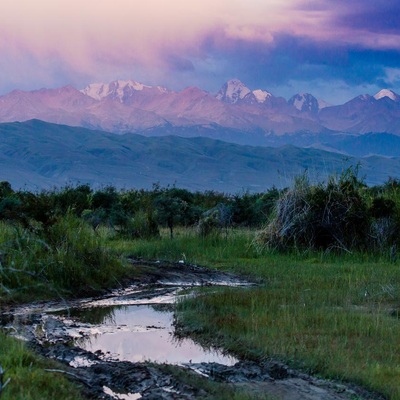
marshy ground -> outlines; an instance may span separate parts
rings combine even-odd
[[[377,399],[384,398],[357,386],[314,377],[296,370],[281,362],[265,359],[251,360],[234,356],[211,345],[202,346],[188,338],[189,333],[175,318],[175,301],[193,296],[193,289],[201,287],[216,293],[223,286],[245,291],[257,287],[254,283],[229,273],[211,270],[181,261],[177,263],[130,259],[142,276],[132,286],[114,291],[100,297],[64,301],[35,303],[8,310],[2,317],[3,326],[11,333],[28,341],[31,347],[45,357],[55,359],[62,363],[62,369],[51,369],[49,373],[62,374],[81,385],[83,394],[86,398],[107,399],[137,399],[254,398],[329,400],[364,398]]]

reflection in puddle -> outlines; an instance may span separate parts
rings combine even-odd
[[[89,367],[96,364],[96,361],[89,360],[88,358],[81,356],[75,356],[69,363],[69,365],[75,368],[82,367]]]
[[[234,365],[238,361],[231,356],[225,356],[219,351],[205,349],[188,338],[178,340],[173,334],[174,330],[173,323],[173,312],[160,309],[160,306],[144,305],[128,305],[130,306],[96,307],[79,310],[71,310],[70,315],[76,321],[69,326],[67,332],[71,337],[75,337],[75,343],[80,347],[88,351],[95,352],[99,350],[111,357],[120,360],[136,362],[147,361],[162,363],[172,363],[176,364],[185,363],[216,362],[227,365]],[[79,333],[86,333],[83,335],[76,335]]]
[[[205,349],[188,338],[178,339],[174,334],[174,304],[181,298],[196,295],[192,290],[194,286],[201,286],[205,282],[201,281],[198,285],[192,283],[175,286],[168,281],[163,285],[135,285],[121,290],[117,290],[101,298],[79,299],[70,303],[64,301],[42,302],[22,306],[9,313],[0,313],[0,326],[13,332],[13,336],[21,336],[27,340],[37,343],[50,350],[46,355],[58,359],[75,368],[88,368],[89,375],[94,378],[98,373],[97,367],[89,368],[97,364],[100,370],[106,365],[110,368],[116,366],[117,376],[123,373],[125,366],[113,361],[125,361],[138,362],[149,361],[157,363],[178,364],[194,370],[200,375],[208,376],[198,368],[198,364],[211,362],[231,366],[239,362],[233,357],[224,355],[217,349]],[[172,384],[171,377],[162,375],[161,383],[158,374],[150,373],[147,366],[139,364],[134,367],[133,380],[143,381],[142,368],[146,370],[146,379],[150,382],[150,386],[134,385],[132,392],[127,385],[125,390],[116,390],[111,380],[110,386],[105,386],[102,377],[98,384],[106,395],[115,399],[138,399],[142,397],[140,393],[154,387],[165,392],[161,398],[180,398],[180,390],[184,387],[180,384]],[[205,284],[224,285],[225,281],[206,282]],[[230,286],[236,285],[233,280],[225,283]],[[115,385],[120,389],[120,381]]]
[[[74,339],[76,345],[90,352],[100,351],[113,359],[135,362],[150,361],[161,363],[172,363],[176,364],[210,362],[215,362],[231,366],[237,362],[235,358],[223,355],[221,351],[214,349],[205,349],[188,338],[178,339],[174,336],[173,313],[168,305],[174,303],[183,291],[172,287],[167,290],[164,288],[153,290],[140,296],[138,292],[128,295],[116,296],[110,299],[103,299],[85,303],[83,307],[68,310],[68,314],[57,313],[69,318],[64,320],[68,335]]]
[[[113,392],[111,389],[106,386],[103,386],[103,391],[108,395],[114,398],[115,399],[130,400],[134,400],[139,399],[142,397],[139,393],[135,393],[121,394]]]
[[[78,347],[112,361],[116,360],[136,362],[150,361],[158,363],[188,364],[213,362],[226,365],[234,365],[238,360],[230,356],[226,356],[220,351],[214,348],[206,349],[199,345],[189,338],[178,339],[174,334],[174,303],[180,298],[195,295],[188,287],[176,287],[146,286],[139,288],[135,286],[99,299],[83,299],[68,307],[64,303],[35,304],[15,310],[12,315],[4,314],[0,322],[7,329],[15,331],[14,336],[19,335],[42,344],[52,345],[58,343],[73,343]],[[69,360],[69,364],[74,367],[88,367],[97,362],[89,355],[82,354]]]

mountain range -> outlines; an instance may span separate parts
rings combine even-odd
[[[351,135],[345,138],[339,136],[331,145],[330,151],[316,148],[301,148],[291,145],[271,147],[240,145],[203,137],[187,138],[177,136],[147,137],[135,134],[119,135],[77,127],[49,123],[37,120],[26,121],[0,124],[0,181],[8,180],[14,188],[25,188],[31,190],[64,186],[68,184],[87,183],[94,187],[112,185],[118,188],[151,188],[154,183],[159,183],[163,186],[174,185],[192,190],[215,190],[230,193],[237,193],[241,191],[260,192],[266,190],[272,186],[285,187],[290,185],[294,177],[307,171],[313,181],[326,179],[328,175],[339,172],[351,166],[360,165],[360,176],[365,178],[366,183],[373,185],[385,182],[389,176],[398,178],[400,169],[400,136],[387,134]],[[384,155],[369,155],[372,148]],[[350,157],[342,155],[353,151],[359,155]]]
[[[121,134],[128,133],[137,133],[147,136],[180,135],[189,137],[202,136],[219,139],[241,144],[272,146],[287,143],[299,143],[299,138],[304,139],[304,144],[321,146],[321,137],[340,135],[360,135],[372,132],[400,135],[400,96],[389,89],[382,90],[373,96],[365,94],[352,99],[344,104],[332,106],[308,93],[299,93],[287,100],[262,89],[252,90],[236,78],[225,83],[215,95],[195,87],[189,87],[181,91],[173,91],[160,86],[148,86],[131,80],[127,81],[116,80],[110,83],[96,83],[79,90],[71,86],[54,89],[43,89],[31,91],[15,90],[0,97],[0,122],[28,121],[34,118],[48,122]]]
[[[361,95],[341,105],[330,105],[308,93],[299,93],[286,100],[262,89],[252,90],[236,78],[225,83],[215,95],[192,86],[178,92],[159,86],[149,86],[131,80],[92,84],[80,90],[70,86],[60,88],[29,91],[15,90],[0,97],[0,180],[8,180],[14,187],[36,189],[75,183],[88,183],[95,187],[108,184],[121,188],[149,188],[158,181],[162,186],[174,184],[193,190],[219,190],[233,193],[241,190],[262,191],[274,185],[280,187],[288,186],[295,176],[307,170],[318,181],[349,166],[359,164],[366,183],[375,185],[400,176],[400,95],[386,88],[373,95]]]

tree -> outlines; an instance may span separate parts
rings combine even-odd
[[[56,206],[61,214],[64,215],[67,211],[72,209],[74,211],[75,215],[80,216],[84,210],[90,209],[91,205],[92,194],[92,190],[89,185],[85,184],[75,186],[67,186],[63,188],[55,193],[55,198]]]
[[[188,203],[179,197],[178,198],[172,189],[168,189],[161,192],[155,199],[154,204],[157,214],[157,218],[160,224],[165,225],[169,228],[171,240],[173,237],[173,230],[175,225],[183,220],[183,218],[188,207]]]
[[[8,181],[1,181],[0,184],[0,201],[2,198],[9,197],[13,192],[11,185]]]
[[[102,208],[106,210],[111,210],[119,200],[118,192],[117,192],[115,188],[111,186],[108,186],[101,190],[98,190],[93,194],[92,199],[92,205],[93,209]]]

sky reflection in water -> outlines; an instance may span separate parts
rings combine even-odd
[[[102,308],[95,308],[86,309],[81,312],[73,312],[84,323],[100,324],[95,326],[97,333],[87,338],[77,340],[77,344],[86,350],[94,352],[98,350],[120,360],[136,362],[145,361],[163,362],[176,364],[185,363],[216,362],[227,365],[234,365],[237,360],[229,356],[224,356],[221,352],[214,350],[208,350],[195,343],[190,339],[177,339],[173,334],[173,312],[157,310],[152,305],[131,305]]]

